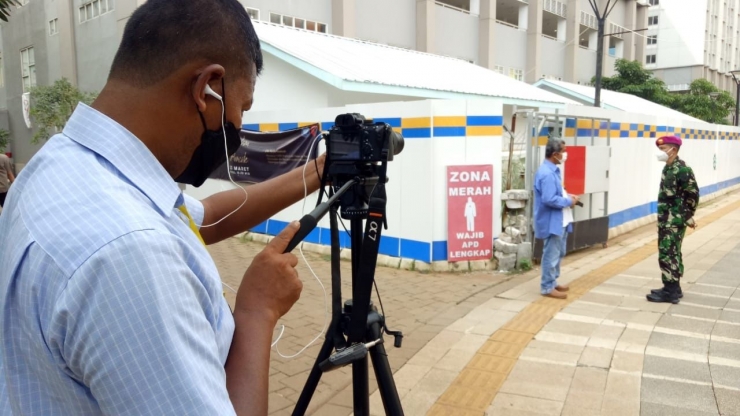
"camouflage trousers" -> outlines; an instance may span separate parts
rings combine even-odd
[[[661,270],[663,283],[676,283],[680,281],[684,271],[681,248],[686,229],[685,227],[671,227],[659,225],[658,230],[659,262],[659,266]]]

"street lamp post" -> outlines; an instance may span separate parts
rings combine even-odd
[[[735,70],[730,72],[736,84],[736,105],[734,121],[734,125],[738,127],[740,115],[740,81],[736,75],[736,73],[740,73],[740,70]]]

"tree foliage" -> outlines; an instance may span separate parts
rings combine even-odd
[[[49,139],[52,134],[62,130],[79,102],[90,105],[98,95],[94,93],[84,93],[71,84],[65,77],[48,86],[40,86],[32,88],[30,92],[31,98],[30,114],[37,130],[31,142],[35,144]]]
[[[731,94],[720,90],[710,82],[704,79],[698,79],[692,82],[687,94],[670,93],[662,80],[655,78],[652,72],[645,70],[640,62],[620,59],[615,62],[616,75],[602,79],[602,88],[609,90],[634,95],[665,106],[710,123],[727,124],[727,118],[736,106]]]
[[[10,10],[12,6],[20,7],[22,5],[16,0],[0,0],[0,20],[7,22],[10,15]]]
[[[0,129],[0,153],[4,153],[6,150],[7,146],[9,142],[9,131],[8,131],[4,129]]]

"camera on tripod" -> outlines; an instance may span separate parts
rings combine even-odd
[[[403,411],[383,342],[384,333],[395,337],[394,347],[401,348],[403,333],[388,329],[383,314],[379,313],[371,301],[372,290],[382,230],[387,227],[386,214],[386,201],[387,164],[404,149],[404,139],[388,123],[374,122],[357,113],[337,115],[333,128],[324,136],[327,150],[321,189],[330,184],[328,198],[324,203],[321,191],[316,208],[300,220],[301,226],[285,251],[291,251],[311,232],[326,213],[330,214],[332,287],[332,319],[325,336],[325,340],[293,412],[295,416],[304,414],[323,373],[352,364],[354,415],[361,416],[369,415],[368,357],[372,362],[386,414],[393,416],[403,416]],[[340,251],[338,221],[339,216],[350,221],[350,242],[352,269],[352,297],[342,304],[339,258]]]

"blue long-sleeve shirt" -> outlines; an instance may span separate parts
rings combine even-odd
[[[546,159],[536,173],[534,184],[534,224],[535,238],[542,239],[548,238],[551,235],[563,235],[563,208],[571,206],[572,202],[571,198],[567,196],[563,196],[560,170],[556,165]]]

